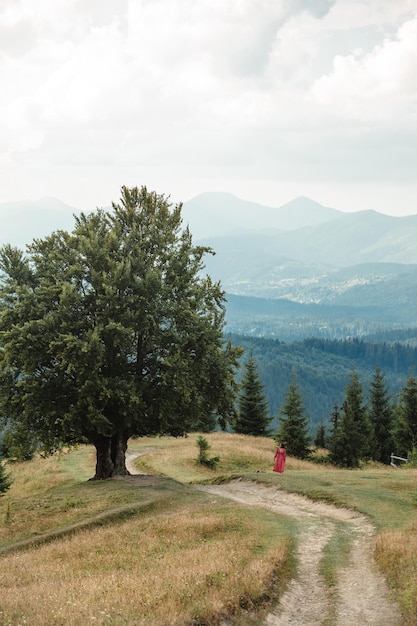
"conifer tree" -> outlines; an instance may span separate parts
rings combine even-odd
[[[369,415],[372,431],[372,442],[371,449],[372,459],[382,463],[389,464],[391,454],[393,450],[393,440],[391,432],[392,428],[392,410],[385,381],[385,375],[377,365],[370,387],[369,410]]]
[[[329,458],[333,463],[338,464],[338,460],[343,456],[344,439],[341,435],[340,429],[341,421],[341,416],[339,408],[337,404],[335,403],[330,419],[331,423],[331,431],[329,441]]]
[[[234,430],[238,433],[256,436],[266,436],[271,419],[268,414],[269,410],[268,403],[265,397],[264,386],[260,378],[255,359],[251,353],[244,365],[244,369],[238,401],[238,414],[234,426]]]
[[[415,375],[411,374],[407,380],[405,387],[401,390],[400,399],[397,411],[397,419],[394,428],[394,437],[397,448],[397,452],[402,456],[406,455],[414,451],[417,447],[417,380]]]
[[[10,487],[12,483],[11,477],[10,476],[6,471],[5,467],[1,461],[0,459],[0,496],[4,494]]]
[[[363,387],[358,374],[354,369],[351,373],[349,382],[345,390],[345,396],[332,440],[330,452],[330,457],[333,462],[343,467],[352,468],[358,467],[361,459],[365,458],[369,452],[370,444],[369,438],[370,434],[369,423],[366,412],[366,407],[363,402]]]
[[[309,421],[305,414],[305,407],[295,374],[294,373],[283,404],[280,411],[281,415],[277,437],[277,441],[286,441],[287,454],[303,459],[307,458],[310,454],[310,438],[308,432]]]
[[[319,448],[326,448],[327,446],[327,442],[326,429],[323,420],[321,420],[317,429],[316,434],[314,440],[314,445]]]
[[[337,403],[334,404],[333,412],[331,413],[330,420],[331,424],[330,443],[330,449],[332,448],[332,444],[336,434],[340,420],[340,412]]]
[[[17,461],[29,461],[34,457],[37,447],[37,441],[30,429],[25,424],[18,423],[11,424],[5,429],[3,437],[3,445],[7,453],[7,457],[12,458]]]

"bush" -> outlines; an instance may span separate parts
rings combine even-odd
[[[417,447],[415,446],[414,445],[411,451],[408,455],[408,462],[411,467],[417,467]]]
[[[24,426],[20,424],[7,427],[3,434],[3,449],[6,457],[19,461],[28,461],[32,460],[37,448],[37,444],[31,432]]]

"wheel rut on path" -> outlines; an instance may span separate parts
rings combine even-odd
[[[286,492],[279,487],[271,487],[239,479],[226,484],[197,486],[199,490],[221,497],[226,497],[247,505],[263,507],[276,513],[294,517],[300,524],[297,553],[298,573],[280,599],[278,606],[267,617],[263,626],[349,626],[356,624],[375,626],[386,624],[393,626],[401,626],[401,618],[397,605],[389,599],[389,592],[384,578],[377,569],[373,558],[375,543],[375,529],[366,517],[354,511],[319,502],[312,501],[303,496]],[[328,590],[320,574],[320,564],[325,546],[335,533],[340,522],[345,522],[351,534],[352,544],[345,566],[339,569],[336,589]]]

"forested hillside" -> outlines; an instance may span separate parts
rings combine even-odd
[[[227,294],[227,306],[226,319],[228,332],[235,334],[277,338],[286,341],[294,341],[314,336],[326,339],[344,339],[351,337],[377,335],[392,331],[410,336],[410,328],[415,328],[416,322],[415,312],[417,309],[416,292],[417,283],[410,277],[408,282],[401,291],[398,283],[395,293],[391,292],[387,283],[379,286],[379,304],[371,298],[371,292],[375,294],[375,288],[368,289],[365,295],[361,295],[360,290],[351,292],[352,302],[340,304],[318,303],[311,302],[301,303],[285,298],[258,298]],[[353,297],[356,293],[356,302]]]
[[[344,391],[353,368],[357,370],[366,392],[377,365],[382,369],[391,395],[393,399],[404,385],[408,376],[417,363],[417,348],[395,343],[373,343],[356,339],[350,340],[328,340],[315,338],[292,342],[283,342],[276,339],[261,338],[232,334],[230,338],[233,344],[241,345],[245,350],[243,361],[252,353],[257,363],[272,414],[277,417],[294,372],[305,402],[306,413],[310,419],[312,432],[315,432],[320,421],[328,422],[335,403],[339,405],[343,402]],[[273,419],[272,428],[276,428],[277,420]]]

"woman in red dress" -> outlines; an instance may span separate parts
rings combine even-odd
[[[279,447],[277,447],[276,451],[274,456],[275,462],[273,469],[273,471],[280,473],[283,473],[286,459],[286,442],[281,442]]]

